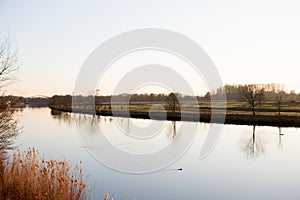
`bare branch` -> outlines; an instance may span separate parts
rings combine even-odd
[[[2,94],[0,97],[0,154],[12,144],[12,138],[19,133],[18,128],[18,122],[15,118],[14,111],[10,104],[13,103]],[[0,90],[4,90],[6,86],[10,84],[14,79],[14,74],[19,68],[18,61],[17,50],[13,50],[10,41],[9,36],[2,42],[0,40]]]
[[[2,88],[10,84],[11,84],[12,81],[15,80],[14,73],[15,72],[19,69],[17,51],[17,49],[12,49],[12,46],[10,41],[9,36],[2,42],[0,41],[1,42],[0,49],[0,88]]]

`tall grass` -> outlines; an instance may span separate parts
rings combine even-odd
[[[83,182],[83,170],[77,165],[73,167],[65,160],[61,161],[51,160],[44,160],[44,158],[40,158],[36,149],[31,148],[26,151],[22,151],[18,150],[10,159],[5,159],[0,162],[0,199],[37,199],[54,200],[68,199],[73,200],[82,199],[86,199],[88,195],[87,188],[87,184]]]

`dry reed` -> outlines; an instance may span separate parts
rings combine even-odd
[[[71,166],[66,160],[61,161],[53,160],[44,160],[44,158],[39,158],[37,150],[33,148],[30,148],[26,151],[17,150],[11,159],[2,160],[0,168],[0,199],[34,199],[57,200],[68,199],[73,200],[82,199],[86,199],[89,194],[86,192],[87,184],[83,182],[83,173],[81,168],[77,164],[73,169]]]

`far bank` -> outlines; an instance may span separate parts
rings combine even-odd
[[[51,112],[54,114],[60,114],[60,112],[69,112],[85,114],[107,116],[111,116],[129,118],[149,119],[158,120],[183,121],[199,122],[212,123],[220,123],[242,125],[252,125],[265,126],[288,127],[300,127],[300,116],[294,116],[282,115],[278,116],[271,112],[270,113],[258,114],[254,116],[246,113],[241,112],[238,114],[223,113],[211,115],[210,111],[205,111],[198,113],[188,112],[184,113],[178,112],[163,112],[155,111],[157,112],[139,111],[131,111],[127,112],[122,110],[114,110],[113,112],[110,110],[106,110],[79,109],[75,109],[58,107],[50,106]]]

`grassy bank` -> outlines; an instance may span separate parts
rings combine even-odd
[[[279,115],[277,107],[270,103],[265,103],[256,108],[256,116],[253,116],[251,109],[247,105],[246,103],[238,102],[228,102],[226,108],[222,102],[215,104],[213,117],[211,117],[212,107],[210,102],[202,102],[199,104],[189,103],[185,103],[182,107],[184,111],[180,112],[179,110],[172,112],[166,109],[168,105],[162,104],[148,103],[142,102],[144,103],[131,103],[129,106],[121,103],[112,106],[108,104],[97,105],[96,107],[90,106],[78,106],[72,110],[69,106],[52,106],[51,109],[55,111],[73,112],[87,114],[94,114],[106,116],[131,117],[134,118],[165,120],[163,119],[178,121],[194,121],[231,124],[248,125],[261,125],[270,126],[293,127],[300,127],[300,103],[291,103],[282,105],[280,115]],[[149,114],[149,110],[151,110],[151,117]],[[112,112],[111,107],[113,107],[114,112]],[[129,109],[130,113],[125,111]]]
[[[226,114],[251,115],[252,115],[252,111],[248,104],[244,102],[227,102],[224,108],[224,102],[215,102],[213,108],[211,102],[202,102],[198,103],[192,102],[184,102],[180,107],[187,112],[193,113],[197,110],[200,110],[201,113],[210,113],[211,109],[214,108],[215,112],[224,113],[223,111],[226,110]],[[132,102],[128,105],[125,103],[117,103],[112,106],[111,107],[110,102],[102,102],[104,103],[89,106],[87,105],[78,105],[78,108],[83,109],[89,109],[104,110],[108,111],[112,108],[116,110],[121,110],[129,108],[130,112],[147,112],[151,109],[153,111],[158,111],[158,112],[162,110],[162,108],[169,112],[170,110],[166,109],[170,106],[166,103],[158,102],[157,103],[153,102]],[[300,116],[300,102],[286,102],[281,105],[281,110],[280,108],[281,115],[288,116]],[[278,109],[273,102],[266,102],[261,105],[255,108],[257,115],[278,115]],[[71,105],[60,104],[56,105],[55,104],[50,106],[54,107],[70,109]],[[176,109],[180,112],[179,108],[179,104]]]

